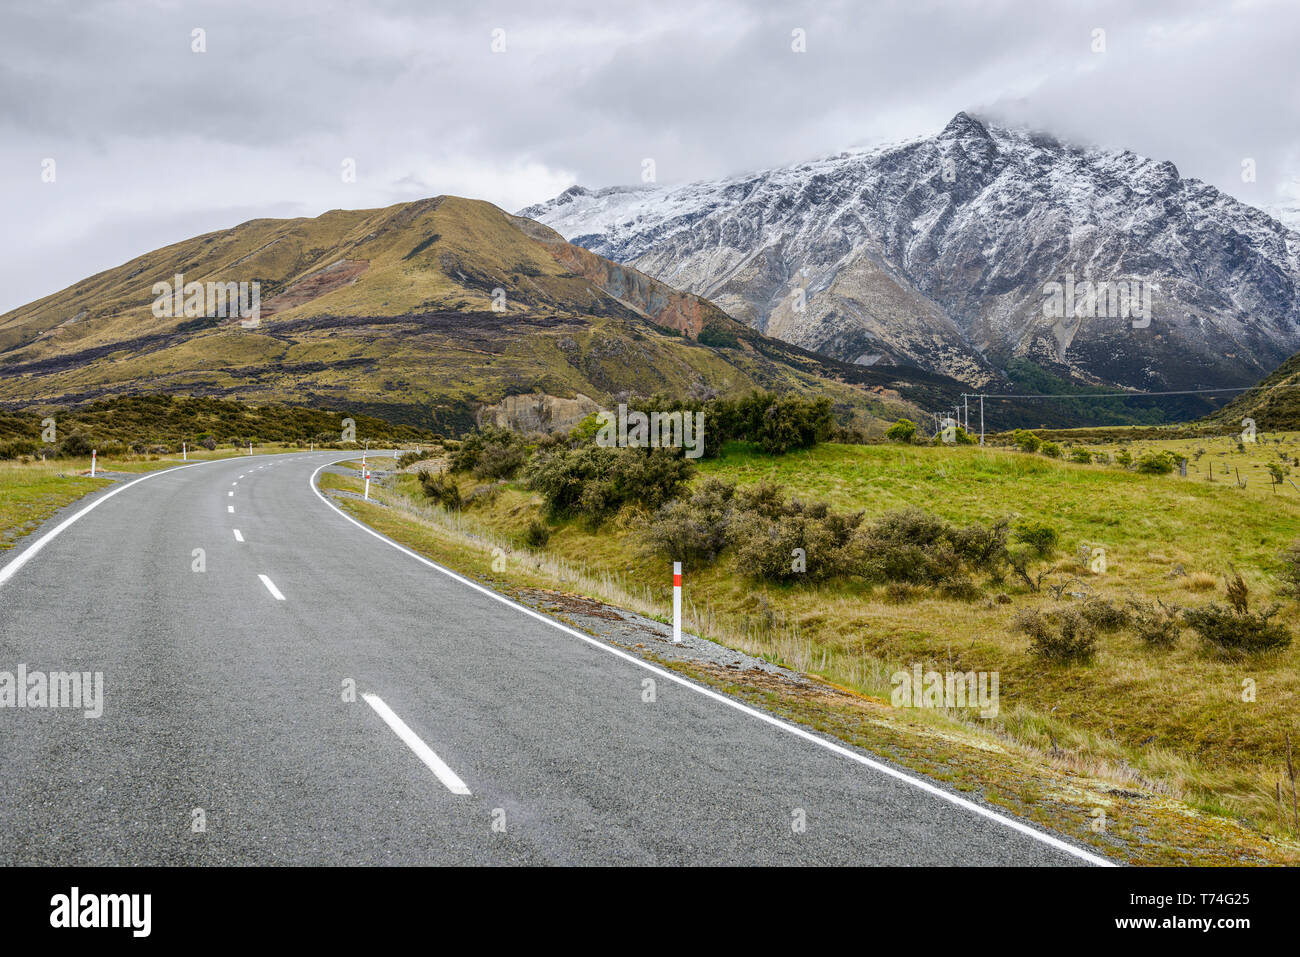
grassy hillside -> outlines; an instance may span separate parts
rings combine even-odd
[[[744,392],[757,386],[825,393],[846,408],[892,415],[907,406],[895,387],[898,373],[837,366],[764,338],[736,323],[704,300],[679,293],[633,270],[575,250],[552,232],[480,201],[440,197],[378,210],[332,211],[314,219],[258,220],[159,249],[0,317],[0,405],[73,404],[121,395],[164,393],[341,409],[447,432],[473,426],[478,407],[510,395],[538,392],[570,398],[580,393],[604,403],[622,390],[683,396],[699,391]],[[180,274],[190,283],[260,282],[263,314],[257,328],[209,315],[158,318],[152,313],[153,286]]]
[[[1257,428],[1271,430],[1294,429],[1300,426],[1300,354],[1290,358],[1252,390],[1243,394],[1206,420],[1208,424],[1239,428],[1243,418],[1254,418]]]

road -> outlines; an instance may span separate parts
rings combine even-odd
[[[0,708],[0,864],[782,864],[1037,865],[1090,863],[1089,855],[915,778],[892,775],[845,752],[559,627],[431,566],[348,519],[313,490],[312,475],[340,452],[224,459],[160,472],[84,499],[26,539],[0,565],[0,670],[103,672],[103,715],[92,719],[71,708]],[[46,533],[90,503],[99,503],[50,538]],[[655,701],[643,701],[646,680],[655,681]]]

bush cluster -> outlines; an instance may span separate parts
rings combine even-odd
[[[1061,664],[1089,662],[1096,654],[1098,639],[1097,628],[1076,608],[1066,606],[1047,611],[1034,608],[1021,609],[1013,619],[1013,628],[1029,637],[1032,652],[1045,660]]]
[[[423,470],[416,473],[424,495],[447,510],[456,510],[461,508],[463,503],[458,484],[451,476],[441,472],[433,473]]]
[[[450,469],[454,472],[469,472],[479,479],[499,480],[513,478],[527,460],[527,450],[522,436],[510,429],[489,426],[465,435],[450,457]]]
[[[542,494],[548,514],[555,518],[582,516],[594,527],[629,503],[655,509],[675,498],[691,476],[691,465],[674,449],[609,448],[596,445],[585,445],[577,448],[558,446],[539,451],[528,464],[525,474],[528,486]]]
[[[1010,560],[1007,522],[958,526],[917,509],[900,510],[865,523],[862,513],[833,512],[824,502],[807,502],[788,497],[783,486],[765,482],[739,487],[710,477],[688,497],[661,505],[641,534],[642,547],[649,554],[698,567],[714,562],[725,551],[732,555],[736,570],[746,577],[770,583],[855,578],[871,583],[913,586],[911,591],[929,586],[953,597],[970,598],[977,593],[974,575],[1001,582]]]

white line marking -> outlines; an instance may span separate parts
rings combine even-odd
[[[233,505],[228,505],[228,513],[232,513],[233,515],[234,509]]]
[[[0,586],[10,578],[51,541],[74,523],[107,500],[139,483],[184,469],[212,464],[223,460],[215,459],[152,472],[108,492],[68,518],[36,540],[0,569]]]
[[[559,630],[596,648],[761,721],[916,788],[1077,858],[1098,866],[1113,867],[1115,863],[1012,818],[1003,815],[945,790],[932,783],[856,753],[846,747],[748,706],[666,670],[653,665],[547,617],[432,561],[361,523],[341,510],[316,487],[316,477],[322,469],[347,458],[321,465],[309,479],[309,488],[328,506],[346,520],[365,532],[427,566],[498,602]]]
[[[278,589],[272,581],[264,574],[259,574],[259,578],[274,598],[279,601],[284,601],[285,597]]]
[[[463,795],[470,795],[470,791],[463,781],[399,717],[376,695],[363,692],[363,698],[401,739],[425,764],[452,793]]]
[[[234,481],[230,484],[233,486],[237,486],[238,482],[239,481]]]
[[[234,493],[234,491],[233,490],[228,492],[228,497],[233,497]]]
[[[239,529],[233,529],[234,537],[236,541],[241,543],[245,541]]]

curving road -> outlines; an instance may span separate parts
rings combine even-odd
[[[84,499],[29,537],[0,565],[0,672],[103,672],[103,715],[92,719],[71,708],[0,708],[0,864],[1098,864],[1090,854],[876,762],[721,699],[507,602],[412,555],[350,520],[315,493],[311,477],[340,452],[228,459],[160,472]],[[656,702],[641,700],[646,678],[656,681]],[[799,810],[807,823],[801,834],[791,826]],[[194,550],[202,548],[205,570],[196,572]]]

